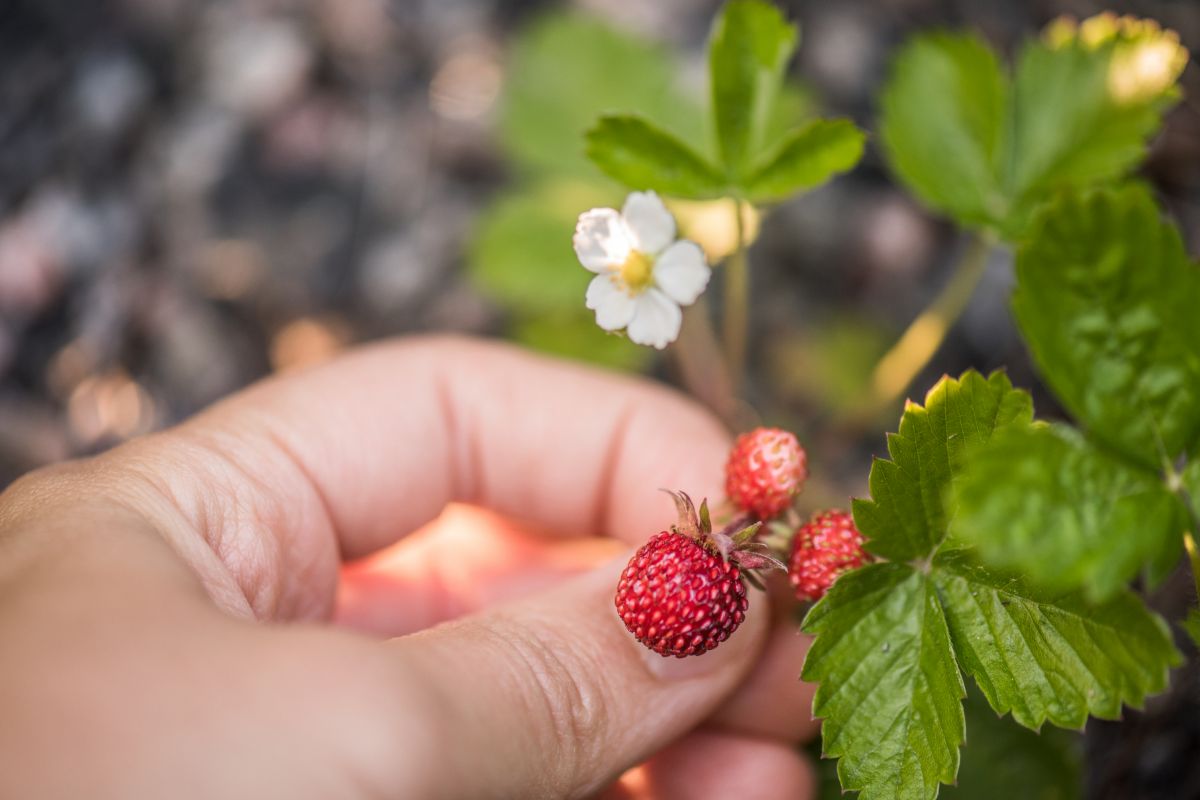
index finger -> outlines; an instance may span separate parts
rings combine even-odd
[[[655,384],[537,356],[500,344],[442,337],[403,340],[368,347],[309,372],[269,380],[225,401],[154,443],[155,458],[175,462],[156,477],[171,484],[170,494],[194,525],[211,530],[214,520],[237,530],[233,535],[271,538],[213,548],[237,554],[278,553],[287,561],[279,579],[298,572],[311,579],[335,548],[348,560],[385,548],[438,515],[448,502],[476,503],[564,535],[604,535],[638,544],[673,520],[673,503],[657,488],[679,488],[698,496],[718,497],[728,438],[716,419],[682,396]],[[243,523],[229,525],[212,509],[235,507]],[[236,499],[220,496],[221,487],[238,494]]]

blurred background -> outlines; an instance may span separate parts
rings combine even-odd
[[[92,452],[175,422],[263,375],[316,363],[357,342],[433,329],[502,337],[563,356],[676,380],[670,361],[597,330],[582,301],[589,276],[575,261],[569,238],[577,213],[596,205],[619,205],[624,194],[583,159],[581,133],[602,110],[639,110],[700,148],[706,148],[704,42],[718,0],[212,0],[0,0],[0,488],[38,465]],[[883,431],[894,427],[900,405],[875,418],[845,412],[865,396],[879,358],[943,285],[963,244],[951,226],[927,214],[893,182],[871,143],[863,164],[852,173],[764,215],[754,248],[750,400],[765,419],[799,431],[820,479],[810,494],[817,505],[864,493],[870,457],[884,451]],[[970,27],[1007,53],[1057,15],[1088,16],[1106,8],[1157,19],[1200,53],[1200,3],[1190,0],[1118,3],[957,0],[781,2],[802,32],[781,111],[786,125],[814,114],[850,116],[869,132],[875,129],[875,97],[895,47],[911,33],[933,27]],[[1088,797],[1200,798],[1200,689],[1193,658],[1166,695],[1121,723],[1088,724]],[[1015,383],[1032,389],[1042,417],[1058,413],[1032,369],[1007,311],[1012,260],[999,252],[965,314],[908,392],[918,399],[941,373],[1006,366]],[[1181,77],[1187,98],[1170,116],[1144,170],[1194,251],[1200,236],[1200,69],[1193,63]],[[728,245],[732,220],[701,203],[674,207],[683,225],[713,253]],[[1160,609],[1177,619],[1191,597],[1186,574],[1153,598]]]

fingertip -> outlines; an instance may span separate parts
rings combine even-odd
[[[731,731],[801,743],[811,739],[819,732],[820,722],[812,717],[812,704],[816,687],[799,678],[811,641],[789,618],[777,622],[772,626],[759,658],[746,678],[715,714],[709,723]]]
[[[662,658],[635,640],[615,612],[614,595],[618,577],[629,557],[623,556],[548,593],[392,642],[388,649],[406,666],[405,674],[419,674],[431,695],[443,698],[439,721],[446,732],[448,753],[488,753],[455,770],[456,790],[463,796],[477,796],[486,786],[501,796],[518,796],[521,788],[536,780],[556,796],[592,795],[623,769],[643,760],[704,720],[743,679],[757,658],[768,627],[769,611],[764,596],[753,597],[746,619],[730,638],[709,653],[684,659]]]

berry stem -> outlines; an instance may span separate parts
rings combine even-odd
[[[702,294],[694,305],[684,310],[684,320],[679,340],[668,352],[673,355],[680,379],[691,395],[715,413],[731,430],[735,430],[738,407],[733,381],[726,365],[711,319],[707,294]]]
[[[950,279],[930,305],[911,323],[900,338],[878,363],[872,375],[872,412],[881,412],[891,406],[908,387],[916,376],[937,351],[949,330],[965,310],[985,270],[995,240],[991,234],[973,234],[956,266]]]
[[[726,361],[734,395],[738,395],[743,391],[748,324],[749,276],[746,252],[746,238],[742,202],[739,197],[732,198],[737,236],[735,249],[727,258],[724,269],[724,318],[723,333]]]

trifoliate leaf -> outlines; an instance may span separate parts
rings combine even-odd
[[[936,33],[917,37],[901,49],[882,95],[881,139],[890,164],[904,183],[926,204],[968,225],[990,225],[1002,219],[1007,205],[998,183],[1001,148],[1008,97],[1007,81],[992,50],[975,36]]]
[[[695,148],[705,144],[702,104],[677,86],[677,69],[666,49],[582,14],[548,13],[523,29],[509,54],[504,94],[501,98],[499,128],[504,147],[520,167],[539,173],[590,179],[599,178],[580,148],[580,137],[601,113],[622,112],[641,114]]]
[[[898,175],[922,201],[967,226],[991,228],[1010,240],[1023,238],[1034,209],[1060,189],[1090,186],[1127,175],[1144,156],[1148,140],[1160,126],[1164,112],[1180,97],[1175,83],[1188,57],[1173,32],[1162,30],[1153,22],[1101,15],[1075,28],[1060,22],[1050,28],[1045,38],[1023,47],[1011,80],[990,48],[976,37],[941,33],[919,36],[901,50],[883,93],[881,131],[887,157]]]
[[[1110,719],[1119,718],[1123,704],[1139,708],[1148,694],[1163,690],[1167,684],[1169,667],[1180,662],[1167,626],[1133,594],[1123,590],[1101,605],[1089,605],[1079,593],[1059,594],[1036,588],[1017,576],[980,567],[963,550],[939,553],[931,577],[937,588],[960,666],[975,679],[997,713],[1011,713],[1017,722],[1036,731],[1046,720],[1061,727],[1082,728],[1089,715]]]
[[[957,784],[942,789],[939,800],[1011,800],[1018,797],[1027,800],[1076,800],[1082,796],[1081,775],[1082,748],[1081,736],[1072,732],[1049,728],[1036,732],[1017,725],[1011,718],[998,716],[977,688],[969,686],[965,705],[967,734]]]
[[[948,516],[944,497],[953,480],[964,471],[967,450],[987,441],[997,429],[1028,424],[1033,415],[1029,394],[1013,388],[1006,375],[998,372],[986,379],[973,370],[956,380],[945,377],[927,394],[924,408],[909,401],[900,423],[899,432],[888,437],[888,448],[892,461],[876,459],[871,468],[869,484],[872,500],[854,500],[852,509],[857,526],[867,539],[866,548],[879,556],[900,562],[929,556],[946,535]]]
[[[719,173],[700,156],[675,137],[638,116],[628,115],[602,116],[586,134],[588,158],[605,174],[632,190],[653,190],[670,196],[699,199],[721,196],[727,185]]]
[[[796,28],[787,22],[778,8],[762,0],[729,0],[714,23],[709,43],[709,69],[714,127],[721,157],[729,175],[739,175],[762,142],[763,132],[777,96],[784,69],[796,46],[798,35]]]
[[[1030,238],[1017,257],[1018,284],[1013,300],[1014,313],[1044,378],[1071,413],[1083,423],[1091,435],[1151,469],[1157,469],[1200,438],[1200,269],[1189,261],[1176,228],[1162,219],[1147,189],[1136,185],[1117,190],[1067,195],[1041,213]]]
[[[1096,601],[1115,595],[1160,548],[1165,537],[1180,537],[1182,528],[1180,504],[1156,476],[1101,451],[1069,427],[1039,426],[1007,429],[973,453],[969,469],[957,486],[957,515],[954,521],[955,540],[976,543],[989,565],[1014,568],[1043,586],[1065,590],[1082,588]]]
[[[864,134],[848,120],[817,120],[788,134],[762,160],[742,182],[742,188],[751,197],[760,202],[779,199],[800,190],[815,188],[836,174],[847,171],[859,161],[863,152]]]
[[[823,718],[823,753],[839,757],[838,772],[844,789],[861,791],[860,800],[883,798],[935,798],[940,783],[953,783],[959,763],[959,748],[964,738],[963,684],[950,647],[948,631],[932,585],[926,576],[905,564],[872,564],[842,577],[807,616],[802,627],[817,636],[804,664],[803,679],[820,682],[814,701],[813,715]]]

